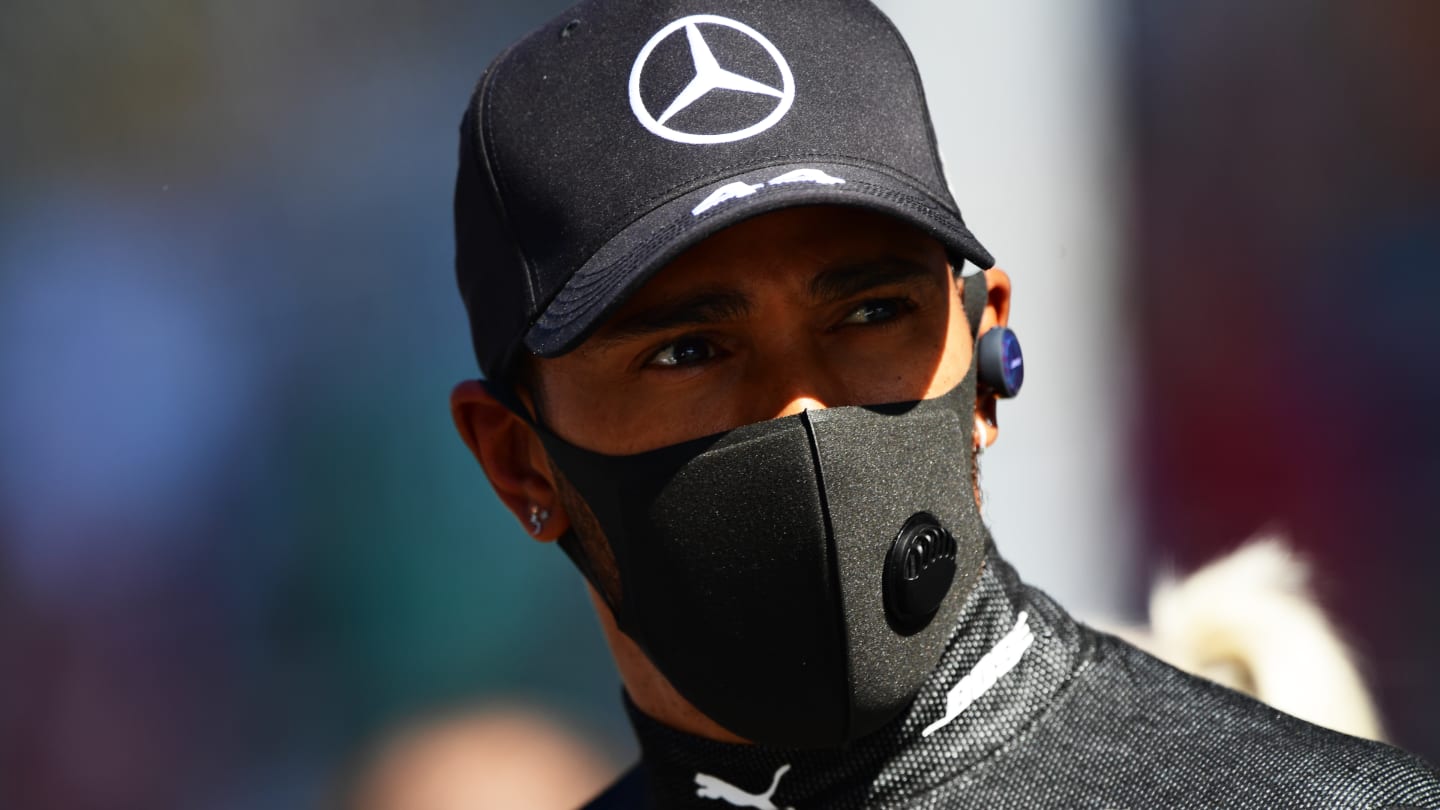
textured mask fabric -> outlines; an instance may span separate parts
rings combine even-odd
[[[973,493],[971,470],[973,415],[964,404],[974,402],[973,375],[942,399],[918,403],[911,413],[900,415],[880,409],[846,408],[819,410],[808,414],[830,520],[848,651],[849,693],[852,717],[846,740],[872,732],[907,705],[937,662],[966,598],[978,581],[984,554],[983,530]],[[898,528],[920,509],[932,513],[957,539],[956,578],[937,615],[914,635],[899,634],[891,625],[883,599],[886,558]]]
[[[574,447],[541,430],[551,458],[588,504],[610,542],[622,585],[616,621],[684,697],[721,725],[748,739],[795,747],[833,747],[870,733],[906,707],[938,661],[963,604],[977,581],[983,554],[983,532],[971,485],[971,409],[976,395],[974,364],[953,390],[935,399],[893,405],[836,407],[753,424],[715,436],[632,456],[606,456]],[[920,511],[934,516],[955,538],[958,573],[928,625],[899,633],[888,623],[882,579],[890,546],[908,519]]]
[[[1024,585],[990,545],[984,575],[961,612],[942,658],[908,710],[876,732],[839,749],[823,751],[726,744],[687,735],[655,722],[626,702],[642,748],[642,764],[590,807],[717,809],[732,805],[802,810],[864,808],[1309,808],[1440,807],[1440,775],[1419,759],[1391,747],[1325,730],[1278,712],[1243,695],[1179,671],[1114,638],[1078,624],[1044,594]],[[1034,638],[1016,663],[948,724],[927,737],[922,732],[945,715],[953,686],[976,668],[1023,621]]]

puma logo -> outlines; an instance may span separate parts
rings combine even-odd
[[[701,773],[695,774],[695,781],[698,787],[697,796],[710,799],[721,799],[733,806],[756,808],[760,810],[780,810],[771,800],[781,779],[790,769],[790,764],[784,764],[776,771],[771,785],[765,793],[757,795],[746,792],[717,777]],[[783,810],[794,810],[792,807]]]

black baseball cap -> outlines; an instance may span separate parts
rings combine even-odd
[[[481,370],[492,381],[506,380],[520,354],[555,357],[575,348],[656,271],[707,236],[760,213],[801,205],[839,204],[879,211],[914,224],[946,246],[958,270],[964,260],[986,270],[995,262],[968,230],[948,189],[916,66],[906,44],[884,13],[865,0],[588,0],[573,7],[497,56],[481,78],[462,123],[455,207],[457,276]]]

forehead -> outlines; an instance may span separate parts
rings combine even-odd
[[[806,206],[767,213],[732,226],[700,242],[660,270],[621,308],[622,312],[639,302],[667,296],[687,287],[722,282],[734,284],[770,281],[787,276],[804,277],[837,264],[893,258],[919,263],[945,263],[944,246],[915,227],[890,216],[856,208],[837,206]]]

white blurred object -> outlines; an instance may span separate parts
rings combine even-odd
[[[1251,695],[1280,710],[1313,723],[1351,735],[1378,740],[1384,738],[1377,711],[1348,648],[1308,588],[1309,567],[1278,538],[1257,540],[1179,580],[1167,579],[1157,585],[1150,599],[1150,629],[1118,633],[1170,664]]]

